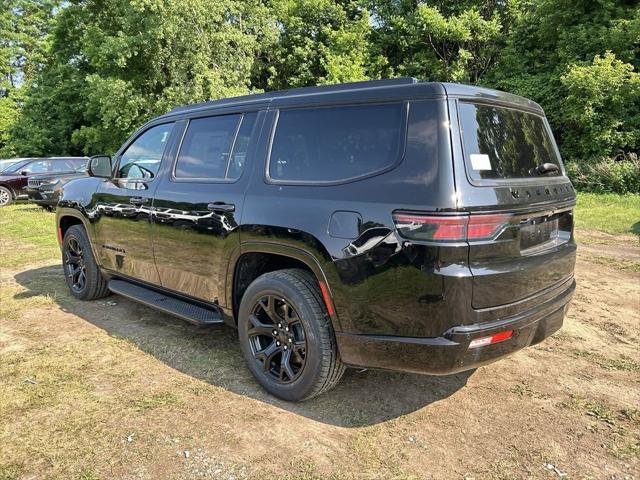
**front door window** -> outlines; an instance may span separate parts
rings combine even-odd
[[[119,165],[116,177],[121,179],[138,180],[152,180],[157,174],[164,151],[173,127],[173,123],[169,123],[152,127],[137,138],[126,150],[121,156]]]

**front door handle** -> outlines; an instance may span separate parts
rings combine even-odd
[[[129,202],[134,205],[143,205],[148,203],[149,199],[150,198],[140,197],[131,197]]]
[[[228,204],[221,202],[214,202],[207,205],[207,209],[214,212],[234,212],[235,210],[235,205],[233,204]]]

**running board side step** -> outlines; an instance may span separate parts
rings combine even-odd
[[[117,279],[109,280],[108,287],[110,291],[163,312],[180,318],[194,324],[201,325],[221,324],[224,323],[221,313],[217,310],[208,308],[185,301],[180,299],[127,281]]]

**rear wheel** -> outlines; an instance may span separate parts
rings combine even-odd
[[[246,290],[240,305],[238,327],[240,340],[244,356],[251,371],[261,385],[272,394],[285,400],[307,400],[335,386],[342,376],[345,369],[338,355],[334,333],[314,277],[304,270],[288,269],[264,274],[255,280]]]
[[[13,200],[13,195],[10,189],[6,188],[7,187],[0,186],[0,207],[8,205],[12,203],[14,199]]]
[[[104,297],[110,294],[107,285],[107,281],[102,275],[93,255],[90,244],[85,231],[83,227],[79,225],[73,225],[66,232],[64,236],[62,250],[62,256],[64,272],[66,281],[72,295],[77,298],[83,300],[91,300]]]

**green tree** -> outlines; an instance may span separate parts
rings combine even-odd
[[[471,1],[436,0],[422,3],[415,0],[370,0],[368,4],[371,11],[374,28],[372,35],[372,65],[379,69],[378,74],[382,76],[411,75],[427,80],[479,82],[485,73],[494,63],[519,10],[519,0],[499,0]]]
[[[0,156],[12,156],[17,152],[11,140],[11,132],[20,115],[20,108],[24,100],[26,91],[36,78],[46,59],[47,42],[48,34],[53,23],[53,17],[60,2],[55,0],[3,0],[0,15]]]
[[[43,70],[40,80],[30,91],[21,120],[15,128],[16,143],[23,152],[45,154],[78,151],[86,153],[113,152],[131,132],[146,120],[179,105],[245,93],[251,90],[250,80],[254,67],[254,61],[261,49],[273,43],[275,26],[266,8],[258,2],[229,0],[211,2],[204,0],[133,0],[127,3],[116,0],[84,0],[69,5],[60,11],[52,42],[49,65]]]
[[[626,95],[627,87],[607,91],[611,79],[624,77],[627,67],[620,68],[620,63],[612,62],[610,67],[594,64],[593,75],[586,75],[594,81],[594,76],[603,74],[611,77],[597,80],[605,90],[598,92],[577,81],[576,77],[587,73],[579,69],[570,74],[570,69],[591,65],[595,56],[604,56],[609,50],[618,61],[633,66],[637,72],[640,65],[640,7],[637,3],[624,0],[601,0],[596,4],[589,0],[540,0],[524,2],[496,65],[483,81],[495,87],[534,99],[542,105],[548,116],[565,157],[569,159],[579,159],[596,152],[590,145],[597,145],[599,155],[614,154],[619,148],[627,148],[628,141],[623,139],[623,144],[613,145],[625,136],[610,136],[611,142],[603,142],[595,130],[584,127],[585,117],[578,119],[577,103],[592,104],[600,110],[596,117],[608,108],[608,115],[615,116],[616,120],[608,119],[613,123],[628,124],[619,131],[636,128],[628,120],[626,108],[615,110],[620,95]],[[586,94],[596,94],[594,98],[578,97]]]
[[[562,110],[563,119],[567,122],[565,127],[572,133],[566,137],[565,148],[580,158],[596,157],[605,153],[614,153],[618,150],[631,151],[640,149],[640,74],[635,72],[632,65],[616,59],[614,53],[608,52],[603,56],[596,55],[592,63],[584,65],[571,65],[560,80],[567,93]]]
[[[334,83],[368,79],[367,66],[369,50],[368,36],[370,31],[369,14],[357,1],[311,0],[274,0],[269,4],[277,22],[279,37],[277,42],[264,58],[264,70],[254,79],[259,88],[272,90],[313,85],[323,83]]]
[[[403,66],[403,70],[412,75],[437,80],[476,83],[491,66],[496,56],[502,38],[501,25],[497,14],[486,20],[475,7],[466,10],[457,15],[446,17],[437,8],[419,4],[417,11],[408,24],[409,40],[414,49],[413,57]]]

